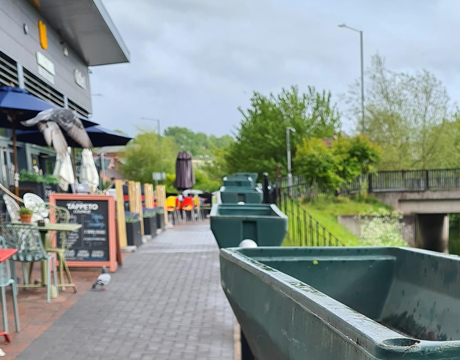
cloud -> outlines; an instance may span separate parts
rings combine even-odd
[[[94,97],[94,119],[111,128],[120,128],[133,135],[136,125],[146,125],[139,117],[161,118],[163,127],[176,125],[219,135],[231,132],[241,119],[236,107],[248,105],[251,92],[279,92],[281,88],[297,84],[304,90],[310,85],[332,91],[335,101],[359,75],[359,35],[348,30],[338,28],[337,24],[345,22],[349,25],[364,30],[365,63],[369,65],[371,56],[377,52],[386,57],[388,66],[395,70],[413,70],[425,68],[433,72],[447,85],[452,98],[460,96],[456,86],[459,49],[457,45],[456,35],[460,29],[456,16],[460,9],[460,3],[453,0],[432,2],[427,0],[387,1],[383,2],[358,0],[344,2],[336,0],[314,1],[248,0],[172,0],[155,2],[150,0],[105,0],[105,5],[131,52],[132,63],[93,68],[92,83],[93,93],[103,93],[103,97]],[[343,110],[345,104],[338,103]]]

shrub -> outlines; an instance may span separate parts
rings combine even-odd
[[[376,212],[366,215],[361,214],[357,217],[360,223],[360,237],[364,245],[371,246],[407,246],[402,237],[401,231],[404,224],[401,222],[402,216],[399,212],[391,212],[384,209],[381,209]]]

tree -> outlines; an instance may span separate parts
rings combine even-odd
[[[345,180],[339,176],[340,168],[339,158],[334,153],[321,139],[304,139],[301,145],[298,146],[294,163],[300,174],[310,183],[315,190],[317,186],[324,191],[333,191],[339,189]]]
[[[180,150],[189,151],[193,157],[211,157],[211,152],[213,148],[220,148],[228,146],[233,142],[232,136],[226,135],[219,137],[212,135],[209,136],[201,132],[194,132],[188,128],[175,126],[173,127],[169,127],[164,131],[165,136],[173,137],[175,141],[178,145]]]
[[[225,158],[227,152],[227,148],[214,148],[211,153],[212,160],[208,161],[203,165],[201,166],[201,170],[206,173],[210,180],[222,182],[223,177],[230,174],[227,162]]]
[[[431,73],[425,70],[413,73],[395,72],[388,70],[385,66],[384,59],[377,55],[375,55],[368,73],[366,97],[365,120],[366,132],[372,141],[378,143],[382,148],[382,158],[381,169],[433,168],[438,166],[445,150],[440,141],[443,136],[444,125],[452,119],[452,107],[445,86]],[[352,112],[357,116],[360,110],[360,94],[357,84],[350,89],[347,98],[348,102],[352,107]]]
[[[336,106],[331,100],[331,92],[317,92],[314,87],[309,87],[307,93],[301,94],[297,86],[287,90],[283,89],[281,94],[265,96],[255,91],[252,97],[250,107],[246,110],[239,109],[243,119],[237,131],[236,140],[229,148],[227,155],[225,156],[230,172],[247,171],[258,172],[260,178],[264,172],[268,172],[272,177],[276,176],[276,165],[281,164],[283,174],[287,174],[286,163],[286,127],[293,127],[297,131],[291,138],[292,157],[295,157],[297,146],[302,143],[302,139],[313,137],[332,137],[334,133],[340,126],[339,114]]]
[[[148,183],[152,183],[152,173],[161,171],[163,166],[163,171],[169,173],[175,173],[175,162],[178,151],[178,147],[173,138],[169,137],[161,137],[161,151],[162,161],[160,162],[159,146],[158,141],[158,134],[153,131],[142,131],[131,141],[123,155],[124,162],[120,165],[121,174],[127,179]]]
[[[344,183],[346,184],[359,177],[360,184],[361,196],[365,197],[367,189],[367,175],[374,171],[375,166],[381,161],[381,150],[379,146],[371,142],[367,136],[359,135],[353,138],[341,137],[332,144],[332,150],[339,164],[338,169],[338,175],[342,178]]]

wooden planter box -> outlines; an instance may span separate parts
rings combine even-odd
[[[58,185],[54,185],[41,183],[20,181],[19,184],[19,196],[22,197],[26,193],[33,193],[37,195],[42,198],[45,202],[49,202],[49,194],[54,193],[60,192],[58,190]],[[14,193],[14,186],[11,186],[10,189]]]
[[[139,220],[138,222],[128,223],[126,223],[127,242],[129,246],[141,246],[142,244],[141,224]]]
[[[145,217],[143,218],[144,230],[144,234],[147,235],[154,237],[156,236],[157,224],[156,226],[157,218],[156,220],[156,215],[155,213],[153,217]]]

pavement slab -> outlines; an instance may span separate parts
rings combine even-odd
[[[16,359],[68,359],[72,360],[81,359],[145,359],[166,360],[209,359],[234,360],[234,319],[232,311],[222,291],[220,284],[218,249],[209,227],[209,223],[205,221],[192,225],[184,225],[169,229],[144,245],[125,259],[123,267],[114,274],[107,291],[89,291],[83,296],[19,355]]]

